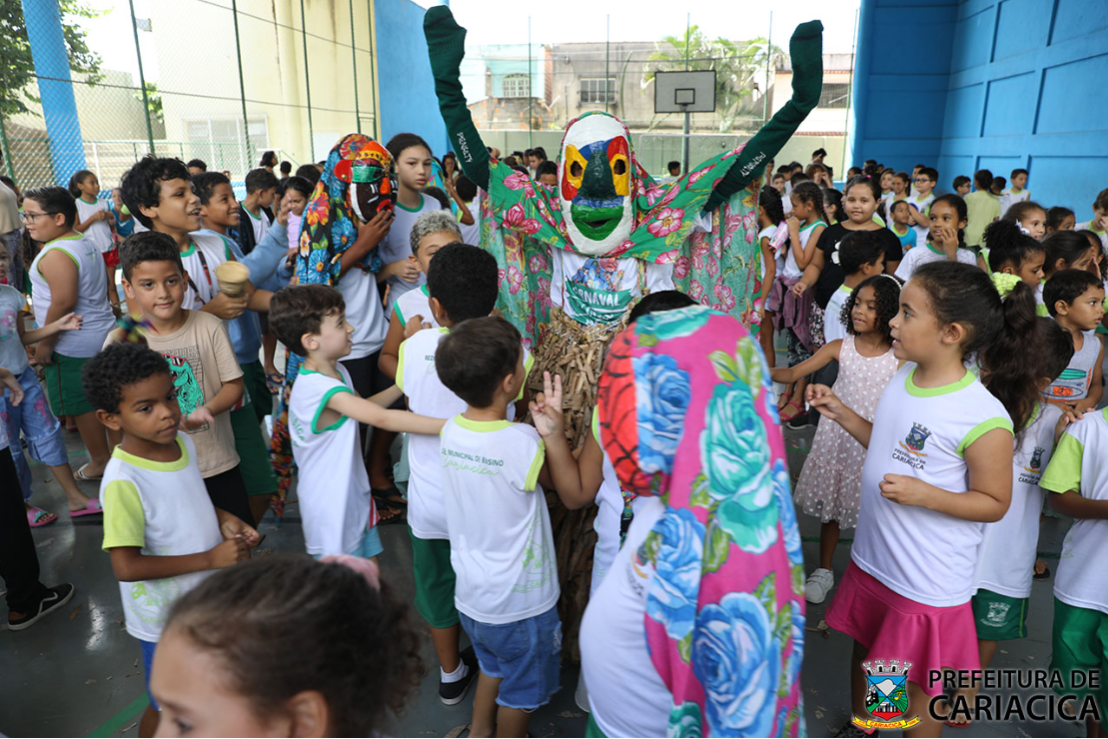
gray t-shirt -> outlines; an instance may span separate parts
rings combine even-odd
[[[18,329],[18,321],[22,320],[21,309],[26,301],[22,294],[13,287],[6,285],[0,285],[0,367],[7,369],[18,377],[29,365],[28,356],[19,336]]]

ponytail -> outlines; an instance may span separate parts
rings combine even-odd
[[[1000,272],[1007,264],[1018,270],[1032,254],[1045,253],[1046,250],[1042,243],[1023,233],[1017,223],[999,219],[986,227],[983,235],[984,243],[990,253],[988,259],[991,272]]]
[[[1026,360],[1039,354],[1040,346],[1034,291],[1021,281],[1017,281],[1003,299],[990,277],[975,266],[946,261],[923,264],[913,273],[912,282],[920,286],[928,293],[932,310],[941,326],[957,322],[965,328],[967,337],[962,347],[963,359],[975,355],[980,359],[982,383],[1004,405],[1018,433],[1029,423],[1039,398],[1037,363]]]
[[[779,224],[785,221],[785,217],[781,195],[777,190],[770,186],[764,186],[760,192],[759,197],[759,207],[764,210],[771,221],[775,224]]]
[[[75,199],[80,198],[82,194],[79,188],[79,184],[87,177],[95,174],[85,168],[74,173],[70,179],[67,189]]]
[[[827,225],[831,225],[828,219],[823,203],[823,192],[819,185],[810,181],[804,181],[794,186],[792,190],[791,196],[796,198],[800,202],[813,205],[821,220]]]

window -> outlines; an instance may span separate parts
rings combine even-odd
[[[213,172],[228,169],[237,174],[246,172],[256,167],[260,152],[269,147],[267,118],[249,119],[246,132],[241,118],[226,118],[194,119],[184,121],[184,131],[189,150],[184,158],[197,157],[205,160]],[[248,139],[250,146],[249,152],[246,145]]]
[[[828,109],[847,109],[850,105],[850,83],[825,83],[822,88],[820,99],[817,107]]]
[[[523,98],[530,97],[530,80],[528,75],[524,74],[512,74],[504,77],[503,82],[503,97],[508,98]]]
[[[615,102],[615,90],[616,82],[615,78],[581,78],[581,94],[580,103],[585,104],[602,104]]]

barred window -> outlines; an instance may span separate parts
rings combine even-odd
[[[530,80],[528,75],[524,74],[512,74],[504,77],[503,82],[503,97],[508,98],[523,98],[530,97]]]
[[[615,92],[616,80],[612,77],[607,78],[582,78],[580,84],[580,102],[584,104],[602,104],[615,102]]]

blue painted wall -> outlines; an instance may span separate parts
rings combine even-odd
[[[427,141],[436,156],[441,156],[447,149],[447,133],[440,114],[434,87],[422,25],[425,10],[409,0],[374,0],[378,70],[381,140],[386,143],[393,135],[403,132],[417,133]]]
[[[1108,187],[1108,107],[1103,84],[1108,77],[1108,1],[1075,0],[862,0],[855,98],[857,121],[851,149],[855,163],[873,157],[901,170],[919,161],[938,165],[941,187],[949,190],[952,177],[986,167],[1005,178],[1016,167],[1028,168],[1031,197],[1045,205],[1064,205],[1076,211],[1079,222],[1091,216],[1091,204],[1097,192]]]

